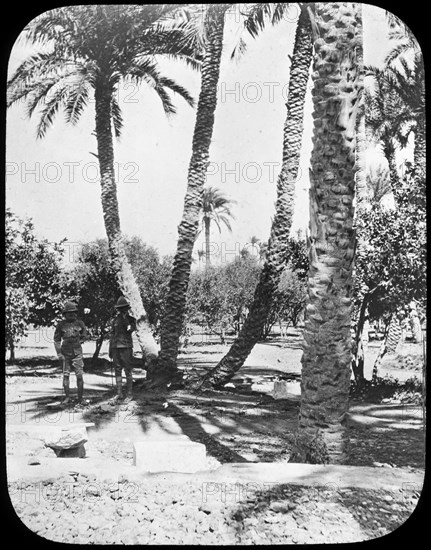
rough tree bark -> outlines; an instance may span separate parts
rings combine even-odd
[[[314,54],[313,75],[314,132],[310,176],[310,240],[308,290],[308,303],[306,307],[302,364],[301,399],[298,436],[297,461],[340,462],[344,461],[345,430],[344,421],[348,408],[351,359],[351,315],[355,237],[353,228],[355,183],[355,106],[362,90],[362,69],[360,65],[362,44],[360,28],[360,5],[351,3],[316,3],[314,7]]]
[[[177,362],[180,336],[184,319],[186,296],[191,267],[193,249],[197,234],[202,205],[202,196],[209,159],[209,150],[212,138],[217,100],[217,91],[223,42],[224,16],[230,4],[214,4],[207,7],[204,23],[207,32],[206,45],[201,68],[201,88],[198,101],[196,121],[193,136],[192,155],[189,166],[188,182],[182,218],[178,230],[177,250],[175,255],[166,303],[165,313],[161,327],[161,345],[157,378],[161,380],[173,378],[178,375]]]

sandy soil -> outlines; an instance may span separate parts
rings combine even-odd
[[[294,330],[285,342],[277,339],[257,345],[234,381],[234,388],[198,395],[182,390],[160,397],[140,392],[129,406],[111,407],[107,403],[112,394],[112,380],[109,362],[103,360],[95,371],[86,366],[85,387],[89,405],[82,410],[48,411],[45,405],[61,397],[61,369],[52,354],[50,342],[27,342],[17,350],[17,362],[7,366],[7,453],[10,460],[53,457],[53,450],[44,447],[43,429],[91,421],[96,426],[88,430],[87,461],[104,459],[105,468],[96,479],[69,474],[66,460],[64,478],[46,479],[44,497],[32,503],[29,479],[11,483],[12,501],[21,520],[34,531],[49,539],[80,543],[112,543],[227,544],[350,542],[378,537],[396,528],[411,514],[419,495],[419,486],[408,495],[369,490],[310,493],[310,487],[277,486],[272,492],[257,490],[240,501],[202,506],[202,486],[197,482],[167,484],[159,481],[136,489],[139,499],[131,504],[126,498],[129,494],[123,485],[123,496],[118,497],[118,478],[110,477],[110,464],[132,465],[133,442],[158,433],[183,434],[206,445],[210,469],[227,462],[288,462],[298,415],[300,364],[300,335]],[[390,401],[385,403],[375,396],[369,400],[352,399],[348,423],[350,439],[346,464],[399,468],[421,472],[424,466],[424,437],[422,423],[422,408],[418,403]],[[191,377],[216,364],[228,348],[217,343],[197,340],[182,351],[180,365]],[[421,347],[405,343],[394,355],[385,358],[381,374],[405,380],[414,376],[421,377]],[[291,392],[288,399],[274,400],[270,394],[275,379],[289,379]],[[58,483],[63,487],[76,487],[82,494],[63,494],[56,499],[46,497]],[[372,342],[367,351],[366,376],[370,375],[380,342]],[[96,483],[99,492],[88,499],[91,483]],[[84,351],[88,361],[92,348],[88,343]],[[144,372],[136,369],[135,379],[144,378]],[[106,488],[117,483],[117,494]],[[168,517],[171,527],[168,533],[164,527]],[[116,529],[109,528],[115,516]]]

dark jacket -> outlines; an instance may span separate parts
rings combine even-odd
[[[109,348],[133,348],[132,332],[136,330],[136,323],[135,319],[128,314],[124,318],[122,314],[118,314],[113,320],[111,325],[110,340]]]
[[[57,353],[61,353],[65,355],[82,354],[82,343],[88,339],[88,333],[83,321],[78,319],[74,321],[68,321],[64,319],[57,324],[54,335],[54,345]]]

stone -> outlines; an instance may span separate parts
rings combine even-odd
[[[178,437],[161,440],[150,439],[140,442],[135,442],[133,448],[133,464],[141,470],[147,472],[174,472],[191,473],[207,469],[206,451],[205,444],[193,442],[185,436],[176,436]]]
[[[277,513],[286,513],[290,507],[288,503],[281,501],[275,501],[270,504],[269,509]]]
[[[53,449],[57,456],[61,458],[84,458],[86,454],[84,444],[88,440],[87,435],[86,426],[77,428],[66,428],[55,432],[48,436],[44,440],[45,446]]]
[[[31,457],[28,461],[28,465],[39,465],[41,464],[40,460],[35,457]]]
[[[55,432],[45,438],[44,441],[45,445],[55,450],[63,450],[77,448],[83,445],[88,440],[87,435],[86,427],[81,427],[79,428],[66,428]]]
[[[301,392],[300,387],[300,383],[293,381],[275,380],[273,386],[272,395],[274,399],[285,399],[289,397],[293,394],[294,395],[300,395]]]

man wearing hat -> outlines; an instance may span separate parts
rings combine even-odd
[[[66,302],[63,311],[64,319],[58,323],[54,335],[54,345],[59,359],[63,361],[63,386],[65,394],[64,404],[70,403],[70,371],[72,367],[76,374],[78,398],[78,403],[82,403],[84,386],[83,379],[83,360],[82,343],[88,339],[88,335],[87,330],[83,321],[77,318],[77,307],[75,303],[71,302]]]
[[[121,296],[118,300],[116,306],[117,314],[112,323],[109,347],[109,356],[113,361],[115,373],[117,392],[117,399],[123,399],[122,382],[122,368],[125,372],[127,387],[127,395],[126,397],[129,401],[132,397],[133,383],[132,369],[133,367],[133,347],[132,334],[136,329],[136,320],[128,314],[130,306],[125,297]]]

